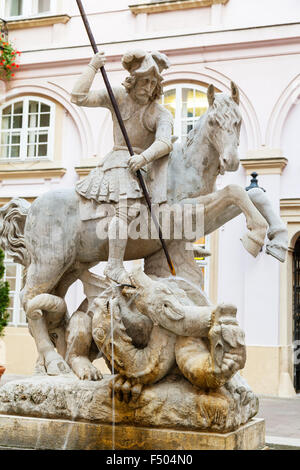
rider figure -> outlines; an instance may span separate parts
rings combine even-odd
[[[123,56],[122,65],[131,74],[125,80],[122,87],[117,87],[113,89],[134,153],[132,158],[129,153],[106,89],[95,91],[89,91],[96,73],[105,62],[104,52],[95,55],[76,83],[72,92],[72,102],[80,106],[108,108],[112,112],[114,145],[113,149],[95,169],[84,179],[77,183],[76,189],[79,194],[87,199],[114,204],[115,208],[115,215],[109,225],[108,233],[109,241],[109,258],[104,274],[109,278],[120,284],[130,283],[129,277],[124,267],[123,263],[127,240],[124,236],[127,232],[127,226],[132,218],[128,213],[128,209],[137,201],[143,202],[143,193],[135,173],[139,168],[147,171],[142,173],[146,180],[152,202],[158,204],[166,202],[167,198],[167,157],[172,149],[171,134],[172,136],[173,119],[171,113],[156,101],[162,96],[162,79],[161,72],[169,66],[168,58],[163,54],[156,52],[147,53],[141,50],[135,50],[127,53]]]

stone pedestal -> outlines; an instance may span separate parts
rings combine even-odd
[[[214,390],[207,391],[196,388],[181,376],[171,374],[156,384],[145,387],[137,401],[126,403],[111,397],[111,391],[109,386],[112,376],[107,374],[101,381],[82,381],[75,377],[59,376],[55,377],[43,376],[36,376],[8,383],[0,388],[0,414],[42,418],[61,419],[93,423],[127,425],[147,427],[179,429],[190,431],[204,431],[226,433],[236,430],[255,416],[258,410],[258,398],[252,393],[245,404],[242,396],[235,392],[230,392],[224,387]]]
[[[235,431],[226,434],[204,432],[138,427],[122,425],[113,426],[105,424],[96,424],[63,420],[34,418],[15,416],[0,415],[0,438],[1,446],[7,447],[33,449],[82,450],[213,450],[252,450],[263,449],[265,445],[265,424],[263,419],[253,419]]]
[[[261,449],[264,445],[264,419],[252,419],[258,408],[257,398],[253,395],[245,405],[235,392],[234,396],[223,387],[214,391],[205,391],[197,389],[179,375],[170,375],[158,383],[144,388],[136,403],[131,401],[127,404],[111,397],[109,382],[113,376],[107,375],[100,381],[81,381],[72,375],[58,377],[36,376],[8,383],[0,388],[0,446],[45,449],[136,449],[170,450],[217,449]]]

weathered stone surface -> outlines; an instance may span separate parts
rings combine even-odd
[[[31,418],[2,415],[0,419],[0,440],[3,446],[12,448],[41,449],[84,450],[108,450],[112,449],[121,450],[250,450],[263,449],[265,445],[265,424],[263,419],[254,419],[245,425],[241,426],[238,430],[224,434],[205,432],[137,427],[125,425],[112,426],[105,424],[95,424],[79,422],[70,422],[62,420]]]
[[[179,428],[191,430],[209,430],[221,432],[226,432],[236,429],[254,416],[258,408],[257,399],[254,395],[247,405],[242,405],[237,393],[233,395],[223,387],[215,391],[207,392],[195,388],[183,378],[175,375],[168,377],[157,384],[145,387],[137,402],[127,404],[114,398],[115,410],[114,415],[115,423],[169,428]],[[37,376],[15,382],[10,382],[0,389],[0,414],[62,419],[79,420],[102,423],[112,423],[112,402],[109,385],[112,376],[107,375],[100,382],[82,381],[72,377],[61,377]]]
[[[164,53],[135,50],[125,54],[121,62],[130,75],[121,86],[114,89],[115,98],[124,120],[134,155],[130,156],[106,90],[90,91],[97,72],[105,63],[103,53],[96,54],[75,83],[71,100],[75,105],[107,108],[112,112],[114,147],[85,179],[78,182],[75,189],[61,189],[41,195],[32,205],[21,199],[14,199],[0,209],[0,244],[17,262],[25,266],[27,274],[21,300],[38,350],[36,373],[45,375],[6,385],[0,390],[0,413],[36,417],[126,425],[226,432],[237,429],[257,413],[258,401],[248,385],[237,372],[245,367],[246,353],[244,334],[238,323],[236,307],[230,304],[213,305],[202,290],[202,271],[195,261],[191,243],[206,234],[210,234],[241,213],[245,215],[248,232],[241,238],[245,248],[255,257],[260,252],[267,233],[270,240],[269,253],[283,262],[287,247],[286,228],[273,211],[262,190],[245,192],[244,188],[231,184],[216,192],[215,185],[218,174],[237,170],[239,164],[238,149],[241,120],[238,87],[232,82],[230,95],[216,93],[212,84],[207,89],[208,110],[195,124],[183,145],[172,136],[172,114],[157,102],[162,92],[162,71],[170,65]],[[167,263],[159,241],[151,226],[151,219],[137,175],[142,169],[153,204],[160,204],[162,229],[172,263]],[[86,298],[70,318],[64,295],[77,278],[82,281]],[[117,376],[114,383],[116,396],[112,403],[108,377],[101,381],[101,374],[92,363],[101,353]],[[124,260],[145,259],[144,271],[127,272],[122,264]],[[101,261],[107,261],[103,277],[92,274],[87,269]],[[169,265],[174,276],[169,277]]]

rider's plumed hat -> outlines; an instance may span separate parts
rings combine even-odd
[[[160,78],[162,78],[161,72],[165,69],[169,68],[170,62],[166,55],[157,51],[153,51],[149,53],[142,50],[137,49],[135,50],[126,52],[122,59],[122,64],[125,69],[129,71],[132,76],[136,76],[138,77],[147,75],[152,72]]]

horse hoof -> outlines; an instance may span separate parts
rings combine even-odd
[[[257,256],[262,249],[262,245],[255,240],[247,233],[241,238],[244,248],[254,257],[258,257]]]
[[[54,360],[50,362],[47,366],[47,374],[50,375],[55,376],[59,375],[70,374],[71,373],[71,369],[69,367],[66,362],[61,359],[57,359],[59,360]]]
[[[266,253],[273,256],[275,258],[281,262],[285,262],[287,250],[287,249],[288,248],[273,244],[270,244],[272,243],[266,245]]]

